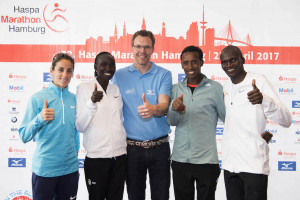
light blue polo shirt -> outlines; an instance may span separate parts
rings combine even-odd
[[[114,75],[113,82],[118,85],[123,99],[123,107],[124,125],[127,134],[127,138],[141,141],[146,140],[152,140],[166,135],[170,132],[170,128],[166,121],[166,116],[156,117],[152,117],[147,119],[143,119],[138,113],[138,106],[143,105],[142,94],[145,93],[146,99],[149,103],[153,105],[158,104],[158,95],[163,94],[170,96],[171,92],[172,84],[172,79],[171,72],[163,68],[156,65],[155,63],[151,62],[152,66],[150,70],[142,76],[138,69],[134,68],[133,64],[127,67],[118,70]]]

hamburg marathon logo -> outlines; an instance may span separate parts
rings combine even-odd
[[[69,22],[66,15],[67,15],[67,10],[63,5],[61,2],[55,1],[57,2],[52,3],[52,2],[47,4],[44,9],[43,12],[43,18],[48,28],[55,32],[62,32],[66,31],[69,27]]]

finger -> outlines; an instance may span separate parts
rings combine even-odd
[[[257,89],[256,84],[256,82],[254,78],[252,81],[252,85],[254,90]]]
[[[94,87],[95,87],[94,91],[97,91],[97,84],[95,83]]]
[[[145,95],[145,93],[143,93],[142,96],[142,100],[144,104],[147,102]]]
[[[48,108],[48,103],[46,99],[44,101],[44,108]]]
[[[179,98],[181,101],[182,103],[183,101],[183,94],[181,94]]]

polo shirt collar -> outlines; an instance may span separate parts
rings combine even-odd
[[[149,71],[144,74],[152,73],[150,74],[156,74],[158,70],[158,69],[157,65],[153,62],[150,61],[150,62],[152,66]],[[138,68],[137,70],[134,66],[134,64],[133,64],[128,67],[128,71],[131,72],[138,71],[139,73]]]

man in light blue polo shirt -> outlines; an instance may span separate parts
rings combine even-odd
[[[124,103],[123,107],[124,125],[127,135],[127,149],[128,157],[127,178],[126,182],[127,184],[128,198],[131,200],[138,200],[145,199],[145,195],[147,171],[149,171],[149,175],[151,191],[151,198],[155,200],[165,200],[169,199],[170,176],[170,149],[168,139],[170,128],[166,121],[165,115],[168,109],[170,96],[172,85],[172,81],[171,72],[158,66],[150,60],[152,53],[153,55],[155,40],[152,32],[145,30],[140,30],[135,33],[132,38],[132,47],[134,59],[134,63],[127,67],[121,69],[117,71],[113,80],[119,87]]]

